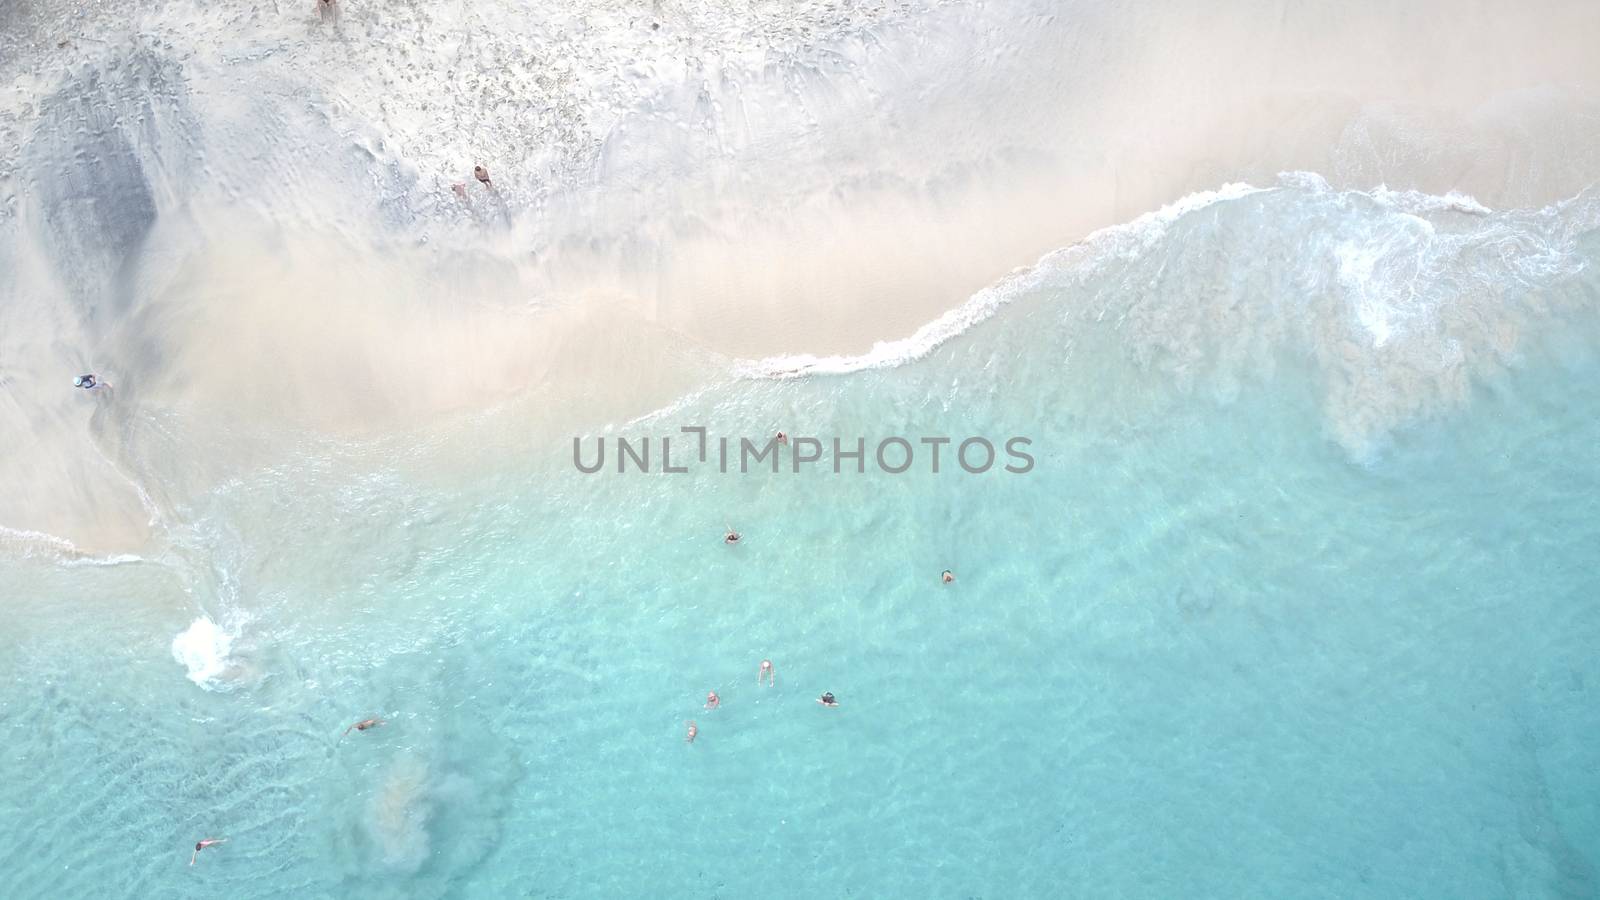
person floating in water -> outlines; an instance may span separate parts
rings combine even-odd
[[[726,545],[735,545],[742,539],[742,535],[730,527],[727,528],[724,540]]]
[[[838,707],[839,705],[833,693],[831,692],[824,692],[816,702],[827,707]]]
[[[687,734],[685,740],[688,743],[693,743],[698,735],[698,728],[695,722],[692,720],[688,722]]]
[[[199,851],[216,844],[225,843],[227,839],[223,839],[203,839],[195,844],[190,864],[192,866],[195,864]]]
[[[475,165],[473,170],[474,178],[488,188],[493,186],[489,176],[488,170],[483,165]]]
[[[347,735],[351,730],[364,731],[386,724],[385,720],[377,718],[369,718],[353,724],[346,729],[342,736]]]
[[[775,686],[775,668],[770,660],[764,659],[760,665],[760,669],[758,673],[758,686],[765,681],[771,686]]]
[[[947,584],[952,583],[955,579],[953,572],[947,569],[943,571],[941,578],[942,578],[942,583]]]
[[[87,390],[93,390],[101,384],[95,375],[91,373],[81,375],[74,378],[73,385],[76,387]]]
[[[720,698],[716,692],[713,690],[708,692],[705,708],[709,710],[713,710],[719,707],[720,703]]]

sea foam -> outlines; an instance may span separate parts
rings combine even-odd
[[[903,339],[878,342],[865,354],[850,356],[791,355],[736,362],[733,372],[743,378],[788,379],[899,366],[921,359],[1023,297],[1039,297],[1055,315],[1030,341],[1046,347],[1069,348],[1094,343],[1153,377],[1146,389],[1165,381],[1184,392],[1200,386],[1220,398],[1232,396],[1246,379],[1268,380],[1281,359],[1309,360],[1323,396],[1328,434],[1356,459],[1370,458],[1397,426],[1465,404],[1473,386],[1516,362],[1526,345],[1593,305],[1575,282],[1586,268],[1581,242],[1600,225],[1600,196],[1591,190],[1539,209],[1496,211],[1464,193],[1335,189],[1319,174],[1288,171],[1269,188],[1235,184],[1192,195],[1123,225],[1103,229],[1005,277]]]
[[[224,678],[231,669],[230,654],[235,636],[208,617],[202,616],[195,619],[185,630],[174,637],[171,647],[173,658],[186,668],[188,678],[197,685],[210,689],[216,689],[225,684]]]

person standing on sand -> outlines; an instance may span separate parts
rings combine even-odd
[[[775,686],[775,668],[770,660],[764,659],[760,665],[760,669],[758,673],[758,686],[762,684],[764,680],[768,682],[768,686]]]
[[[492,188],[493,186],[486,167],[479,165],[475,165],[473,170],[474,178],[486,187]]]
[[[323,22],[331,19],[337,26],[339,13],[338,14],[337,0],[318,0],[319,17]]]
[[[191,858],[190,866],[194,866],[199,852],[204,849],[213,845],[223,843],[228,839],[204,839],[196,843]]]

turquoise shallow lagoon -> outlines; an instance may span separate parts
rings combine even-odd
[[[972,327],[899,366],[837,360],[804,378],[725,377],[659,416],[614,427],[610,435],[663,436],[693,424],[728,435],[1030,437],[1032,473],[831,473],[578,474],[566,440],[524,443],[490,415],[424,441],[306,448],[299,459],[231,482],[185,511],[157,555],[103,564],[8,559],[0,663],[0,892],[6,896],[385,897],[1589,897],[1600,891],[1600,644],[1596,197],[1523,214],[1467,211],[1419,198],[1339,193],[1300,176],[1098,238],[998,287]],[[341,738],[344,726],[372,714],[389,724]],[[198,836],[229,838],[187,866]],[[776,687],[756,686],[760,659],[775,661]]]

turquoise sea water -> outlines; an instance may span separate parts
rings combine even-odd
[[[627,897],[1588,897],[1600,892],[1600,600],[1597,205],[1592,193],[1543,211],[1482,214],[1419,198],[1339,193],[1303,176],[1090,242],[1011,284],[990,318],[905,365],[780,380],[726,378],[676,408],[611,433],[660,436],[694,424],[724,435],[1031,437],[1034,472],[807,474],[578,475],[566,440],[472,446],[495,422],[476,418],[429,442],[307,447],[300,458],[232,482],[182,513],[154,557],[112,566],[9,559],[0,648],[0,892],[6,896]],[[228,837],[189,868],[189,847],[201,836]],[[389,725],[341,738],[344,726],[372,714]],[[775,661],[777,687],[756,686],[760,659]]]

